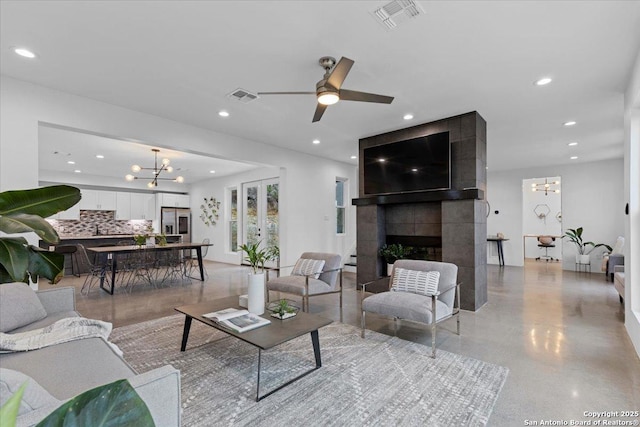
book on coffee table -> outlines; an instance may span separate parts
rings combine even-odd
[[[240,333],[254,329],[271,323],[270,320],[261,317],[251,313],[246,310],[243,310],[232,308],[204,314],[203,317],[210,319],[219,324]]]

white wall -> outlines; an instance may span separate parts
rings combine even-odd
[[[605,161],[542,167],[519,170],[497,171],[487,171],[487,198],[491,206],[491,212],[487,220],[487,231],[490,236],[502,231],[509,240],[503,244],[506,265],[523,266],[523,233],[522,214],[523,198],[522,181],[527,178],[551,176],[561,176],[562,188],[562,229],[584,227],[584,237],[591,241],[613,245],[618,235],[624,235],[623,158]],[[563,244],[562,261],[563,269],[571,270],[575,268],[575,249],[572,244]],[[601,253],[598,249],[592,253],[592,269],[594,273],[600,271]],[[488,263],[498,264],[497,257],[489,256]],[[499,215],[494,214],[494,210],[499,210]]]
[[[638,355],[640,356],[640,223],[640,53],[639,51],[625,96],[625,139],[624,192],[625,202],[629,202],[630,212],[624,219],[625,227],[625,325]]]
[[[312,188],[315,193],[306,199],[297,197],[293,199],[281,195],[279,203],[281,214],[279,220],[281,231],[280,238],[281,242],[288,229],[294,228],[301,231],[287,236],[288,242],[286,246],[281,244],[281,265],[293,265],[301,253],[307,251],[327,251],[341,254],[346,262],[354,243],[352,236],[355,236],[355,207],[347,206],[347,234],[343,236],[336,236],[335,182],[336,177],[343,177],[343,170],[332,165],[316,165],[308,180],[292,182],[287,176],[288,169],[282,168],[265,168],[231,176],[207,180],[192,185],[190,195],[197,206],[193,213],[193,239],[197,242],[208,236],[215,245],[208,251],[207,258],[218,262],[239,263],[242,255],[231,253],[227,247],[228,232],[225,220],[225,216],[229,202],[226,198],[226,188],[236,187],[238,191],[238,203],[240,208],[242,193],[242,183],[272,178],[277,178],[288,187],[287,194],[301,194]],[[208,227],[199,219],[200,210],[199,205],[204,197],[214,197],[222,202],[220,220],[217,225]],[[350,198],[354,197],[358,185],[352,177],[349,181]],[[283,212],[283,203],[287,204],[287,209]],[[284,193],[281,185],[280,194]]]
[[[546,178],[548,182],[561,182],[560,177],[547,177],[527,179],[523,180],[523,199],[522,212],[523,234],[558,236],[562,235],[562,224],[556,217],[561,211],[561,193],[555,193],[551,191],[546,194],[544,191],[531,191],[531,186],[533,183],[537,184],[544,183]],[[546,253],[553,258],[562,259],[562,241],[557,239],[553,248],[542,249],[538,247],[538,242],[536,238],[527,238],[525,241],[524,254],[525,258],[537,258]],[[548,213],[545,218],[539,218],[535,213],[547,213],[548,206]],[[561,187],[560,186],[551,184],[553,189]]]
[[[290,150],[283,149],[258,142],[223,134],[123,108],[1,76],[0,87],[0,191],[38,187],[38,121],[146,143],[162,148],[172,149],[234,160],[270,165],[282,168],[280,219],[283,225],[280,238],[283,262],[291,263],[304,250],[335,251],[352,247],[355,242],[355,209],[349,209],[349,228],[346,236],[339,237],[329,232],[324,216],[333,217],[335,176],[346,177],[350,182],[351,198],[356,194],[356,166],[332,161]],[[191,207],[199,211],[198,199]]]

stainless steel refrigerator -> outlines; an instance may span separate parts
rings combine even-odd
[[[165,235],[178,234],[181,236],[181,242],[187,243],[191,243],[191,214],[190,209],[184,208],[173,208],[163,207],[161,210],[161,230]]]

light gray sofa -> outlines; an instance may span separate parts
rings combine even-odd
[[[28,387],[18,420],[17,426],[28,426],[35,425],[65,401],[86,390],[124,378],[128,380],[147,405],[157,426],[179,426],[181,414],[180,387],[180,372],[168,364],[140,375],[101,338],[85,338],[30,351],[0,354],[0,378],[5,399],[8,391],[12,392],[11,380],[24,374],[37,383]],[[67,287],[35,292],[39,301],[46,312],[45,317],[15,329],[5,330],[17,322],[24,322],[25,313],[42,309],[37,302],[29,299],[29,295],[20,289],[23,297],[13,298],[9,286],[15,284],[2,284],[0,288],[0,311],[0,325],[6,333],[22,332],[45,327],[60,319],[80,315],[75,310],[75,288]],[[24,306],[16,311],[16,300]],[[12,317],[8,317],[7,311],[13,311]]]
[[[619,298],[621,303],[625,302],[624,301],[625,295],[625,279],[624,266],[616,266],[614,273],[614,286],[619,294]]]

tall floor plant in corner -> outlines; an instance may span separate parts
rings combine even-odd
[[[46,251],[29,244],[25,237],[11,235],[33,232],[41,239],[50,244],[55,244],[59,242],[59,236],[53,227],[44,219],[69,208],[77,203],[81,197],[80,190],[74,187],[63,185],[57,185],[35,189],[8,191],[0,193],[0,231],[7,234],[0,236],[0,283],[37,281],[39,276],[45,277],[55,283],[59,281],[63,274],[64,262],[64,255]]]
[[[567,229],[563,237],[567,239],[576,245],[577,250],[576,257],[576,263],[581,264],[590,264],[590,259],[589,254],[595,249],[599,247],[604,247],[611,251],[612,249],[610,246],[602,243],[596,243],[589,241],[585,242],[582,237],[583,231],[583,227],[579,227],[576,229]]]

